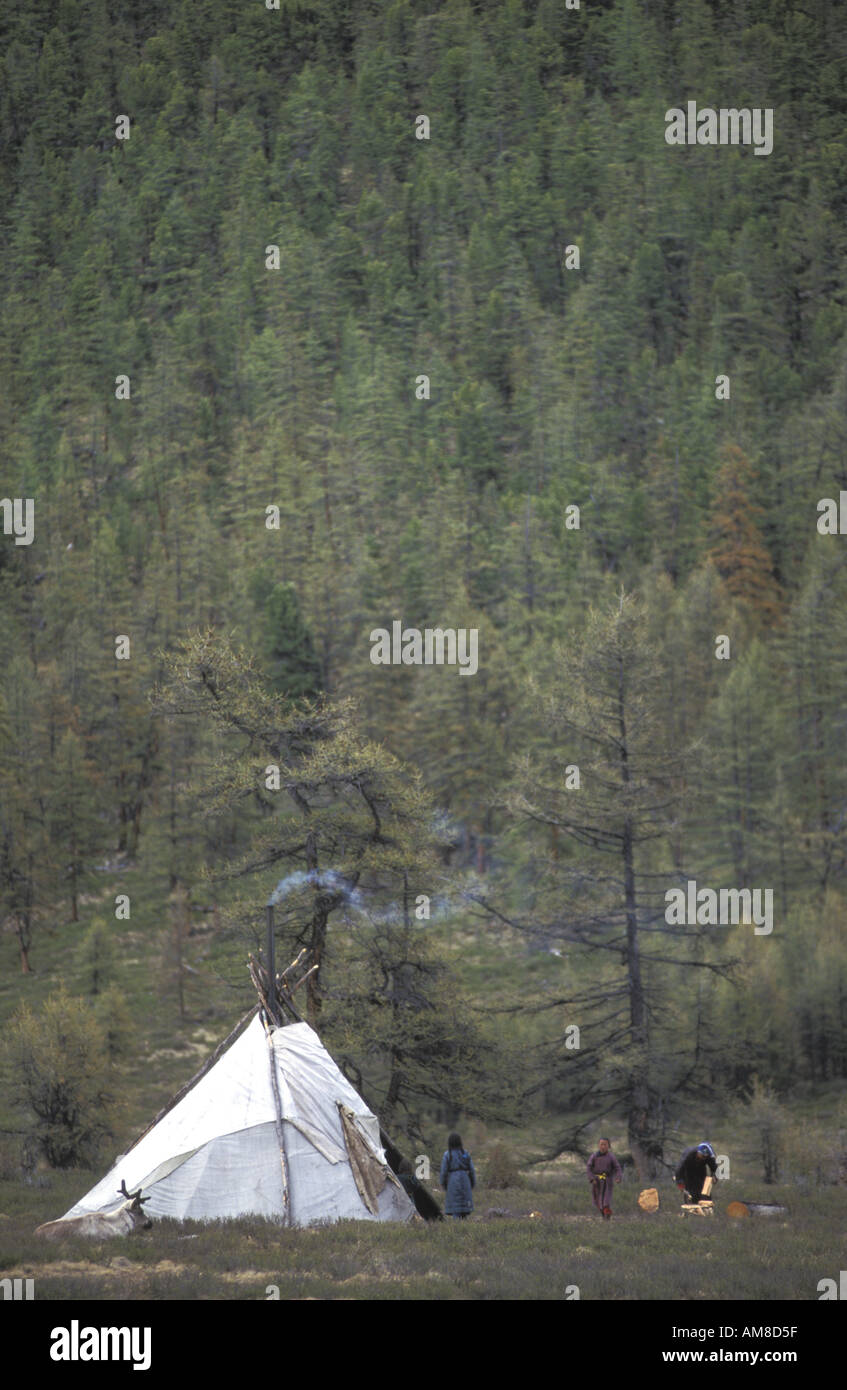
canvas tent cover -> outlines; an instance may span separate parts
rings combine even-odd
[[[217,1062],[65,1216],[116,1209],[123,1200],[118,1191],[124,1181],[128,1190],[143,1189],[146,1213],[163,1218],[214,1220],[252,1214],[282,1220],[285,1214],[283,1172],[279,1141],[281,1129],[287,1162],[290,1224],[300,1226],[343,1219],[409,1220],[415,1209],[385,1162],[377,1121],[307,1023],[290,1024],[267,1033],[258,1014]],[[271,1064],[275,1070],[282,1122],[279,1127]]]

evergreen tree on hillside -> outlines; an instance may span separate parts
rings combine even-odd
[[[37,685],[28,661],[20,657],[13,659],[4,673],[5,734],[0,757],[0,915],[17,940],[21,972],[28,975],[32,970],[30,956],[36,924],[42,917],[49,893],[56,888],[50,852],[48,818],[50,787],[50,757],[43,738],[45,722]]]
[[[782,754],[792,813],[797,819],[791,845],[800,862],[793,874],[795,885],[804,887],[814,901],[822,902],[828,889],[843,881],[847,869],[847,774],[843,752],[847,730],[844,691],[847,684],[847,568],[836,537],[815,537],[809,552],[804,583],[793,604],[779,645],[787,676],[782,694],[783,724]]]
[[[105,847],[105,828],[98,815],[99,799],[95,764],[87,754],[83,738],[71,727],[65,730],[55,750],[49,813],[51,855],[66,883],[70,904],[70,921],[78,922],[80,893],[90,880],[92,863],[97,851]]]
[[[712,761],[673,760],[666,791],[685,810],[635,852],[639,936],[652,928],[639,872],[761,873],[779,891],[781,922],[806,903],[809,943],[847,873],[843,696],[847,670],[842,537],[817,535],[815,503],[847,486],[847,29],[837,0],[734,5],[691,0],[595,0],[570,13],[560,1],[283,0],[270,12],[263,0],[28,1],[0,11],[0,495],[35,499],[35,543],[0,535],[0,646],[9,735],[0,758],[0,915],[25,967],[35,924],[51,920],[101,857],[99,835],[139,861],[163,914],[168,890],[190,885],[205,852],[226,868],[279,818],[279,873],[305,873],[305,811],[232,778],[222,816],[207,821],[191,785],[225,733],[212,719],[163,727],[148,702],[159,671],[153,654],[193,629],[239,630],[265,673],[274,722],[320,692],[355,696],[360,714],[332,724],[333,759],[292,765],[293,787],[309,765],[321,790],[319,864],[355,869],[374,849],[355,817],[365,806],[346,774],[366,763],[393,806],[406,807],[408,766],[456,821],[454,842],[435,851],[503,875],[512,907],[523,891],[552,923],[573,837],[555,822],[526,839],[489,804],[513,745],[529,758],[534,805],[546,806],[551,733],[530,704],[528,678],[588,709],[589,682],[552,654],[620,584],[644,597],[651,648],[663,655],[651,728],[677,751],[700,739]],[[416,971],[439,993],[413,926],[379,916],[402,901],[399,873],[369,892],[374,909],[369,928],[341,903],[327,915],[326,1016],[349,970],[359,1043],[371,1025],[381,1042],[367,1061],[387,1094],[399,1072],[423,1101],[425,1036],[446,1075],[454,1021],[415,1009]],[[838,1025],[837,936],[828,930],[826,947],[761,970],[763,996],[800,988],[805,1076],[835,1075],[826,1040]],[[480,624],[479,675],[372,667],[368,633],[397,616],[412,624]],[[665,145],[663,110],[699,93],[707,103],[737,100],[776,109],[774,152]],[[709,1048],[712,991],[662,990],[659,961],[648,973],[662,1027],[650,1077],[659,1091],[680,1075],[670,1038],[685,1039],[686,1009]],[[299,883],[279,906],[284,935],[317,930],[315,883]],[[578,989],[607,989],[620,954],[579,949]],[[715,402],[715,373],[732,372],[732,401]],[[715,661],[715,634],[732,634],[732,662]],[[115,634],[132,637],[132,660],[114,661]],[[756,1065],[783,1076],[769,1041]],[[565,529],[565,508],[581,505],[582,530]],[[130,115],[131,139],[116,140],[116,114]],[[403,1060],[389,1058],[392,1031],[404,1032]],[[415,117],[428,113],[432,138],[416,139]],[[709,940],[675,944],[708,958]],[[415,888],[415,846],[403,859]],[[125,372],[132,397],[114,395]]]
[[[715,483],[715,499],[711,521],[712,539],[708,556],[731,594],[742,604],[752,609],[761,624],[770,625],[780,620],[782,610],[781,595],[773,573],[773,563],[764,542],[758,522],[764,511],[755,501],[755,474],[749,459],[737,445],[728,442],[723,448]]]
[[[311,634],[302,616],[296,590],[291,583],[274,583],[266,574],[257,572],[251,584],[252,595],[261,613],[263,654],[270,687],[294,700],[316,696],[320,688],[320,668]]]

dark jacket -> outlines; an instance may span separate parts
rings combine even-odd
[[[692,1146],[684,1151],[675,1174],[675,1181],[684,1183],[685,1187],[695,1200],[700,1197],[706,1175],[710,1172],[715,1178],[717,1165],[715,1157],[711,1155],[698,1155],[696,1146]]]
[[[446,1190],[445,1213],[449,1216],[460,1216],[473,1210],[472,1190],[476,1181],[475,1171],[470,1154],[463,1150],[453,1149],[445,1151],[442,1158],[440,1173],[440,1184]]]

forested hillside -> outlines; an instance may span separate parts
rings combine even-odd
[[[534,1116],[569,1145],[594,1115],[617,1116],[649,1170],[687,1103],[728,1105],[765,1092],[783,1100],[847,1075],[847,701],[847,538],[819,531],[818,502],[847,487],[847,26],[838,0],[628,0],[357,3],[353,0],[126,3],[31,0],[0,17],[4,61],[0,90],[0,496],[34,499],[33,543],[0,535],[0,940],[6,1013],[67,973],[55,951],[105,917],[118,959],[128,939],[173,1030],[227,968],[250,1004],[244,960],[278,880],[281,948],[317,945],[323,962],[309,1008],[348,1069],[400,1129],[475,1113],[504,1122]],[[664,113],[687,103],[774,109],[773,151],[667,144]],[[402,624],[479,630],[479,670],[373,665],[371,632]],[[773,892],[773,928],[667,923],[665,893],[687,883]],[[114,916],[125,873],[146,884],[142,918]],[[163,933],[175,942],[178,995],[157,984]],[[203,958],[188,937],[193,916],[206,922]],[[280,791],[264,780],[268,764],[282,766]]]

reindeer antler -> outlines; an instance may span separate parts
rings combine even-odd
[[[149,1198],[141,1197],[142,1187],[133,1193],[128,1192],[126,1186],[125,1179],[122,1179],[120,1188],[118,1190],[127,1200],[131,1201],[138,1200],[140,1204],[149,1200]]]

